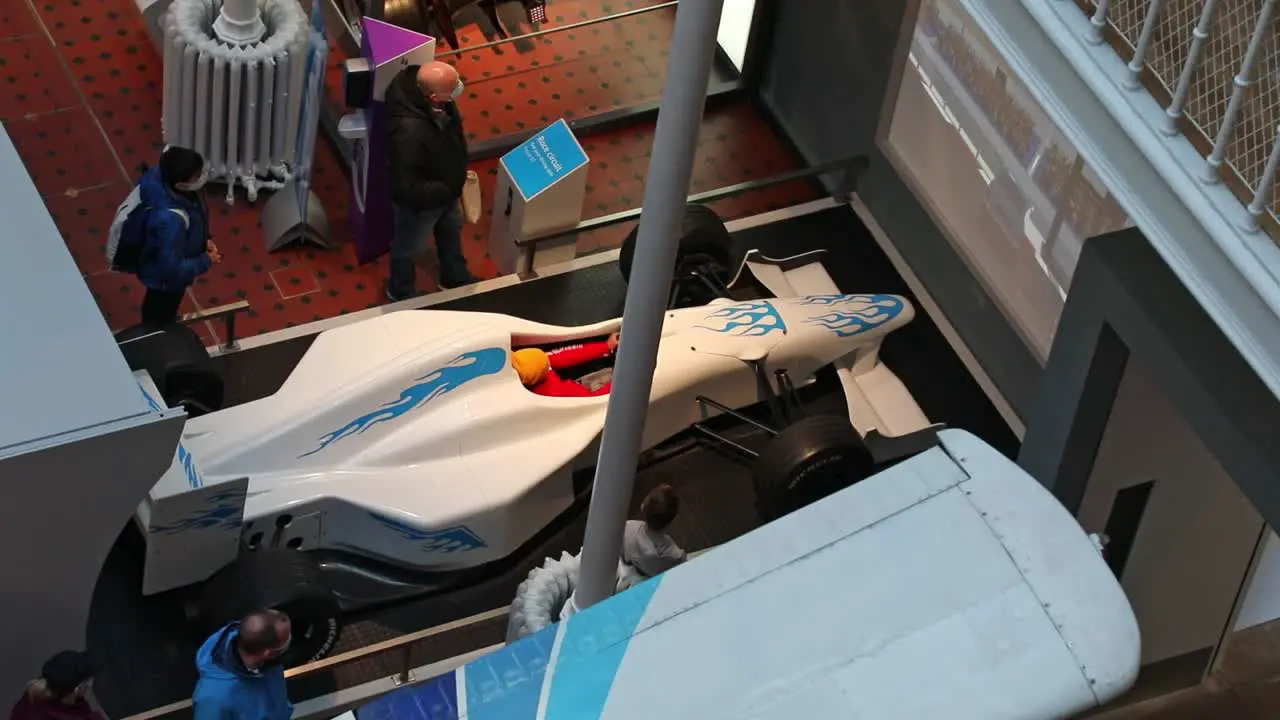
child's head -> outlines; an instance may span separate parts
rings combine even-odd
[[[159,162],[160,174],[165,184],[183,192],[199,190],[207,180],[208,176],[204,158],[195,150],[178,146],[169,146],[163,151]]]
[[[540,349],[534,348],[525,348],[513,352],[511,362],[521,381],[527,387],[531,387],[541,382],[546,378],[550,368],[550,362],[547,353]]]
[[[674,488],[666,484],[662,484],[652,489],[645,497],[641,504],[640,511],[641,519],[651,528],[658,531],[665,530],[672,522],[678,513],[679,507],[679,500]]]

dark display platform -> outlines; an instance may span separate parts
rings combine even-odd
[[[112,660],[95,689],[109,715],[120,718],[184,698],[196,680],[192,655],[198,642],[184,628],[181,609],[171,597],[141,598],[141,538],[130,530],[109,556],[96,592],[90,621],[89,646]],[[898,374],[931,419],[972,432],[1012,458],[1019,443],[927,315],[919,311],[914,322],[891,335],[884,344],[881,358]],[[675,484],[682,498],[682,510],[671,534],[690,551],[725,542],[757,527],[749,476],[743,467],[707,450],[692,450],[639,473],[634,503],[654,484]],[[829,273],[844,291],[895,293],[913,295],[849,207],[838,207],[735,233],[735,241],[776,258],[825,248]],[[509,604],[516,586],[543,557],[580,550],[586,514],[568,519],[508,573],[465,590],[351,615],[334,651],[342,652]],[[432,309],[498,312],[559,325],[586,324],[621,316],[626,289],[615,264],[610,263],[562,275],[545,278],[439,305]],[[264,397],[278,389],[315,337],[306,336],[216,358],[214,362],[228,380],[228,402],[241,403]],[[398,672],[397,657],[381,660],[368,660],[290,685],[294,702]],[[420,665],[502,641],[505,624],[495,622],[440,636],[414,657]],[[844,398],[830,394],[818,400],[814,409],[840,409]],[[739,427],[735,436],[750,444],[753,431]]]

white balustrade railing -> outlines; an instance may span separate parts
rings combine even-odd
[[[1169,136],[1189,127],[1188,136],[1206,158],[1200,181],[1215,184],[1226,178],[1251,213],[1250,231],[1265,228],[1280,240],[1276,201],[1272,192],[1280,160],[1280,38],[1276,22],[1277,0],[1075,0],[1091,21],[1091,43],[1110,43],[1127,63],[1129,89],[1136,92],[1148,88],[1166,106],[1166,122],[1161,129]]]

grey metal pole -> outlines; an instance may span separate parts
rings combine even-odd
[[[714,54],[723,0],[697,0],[679,3],[669,54],[667,82],[662,95],[643,202],[643,208],[623,317],[623,339],[619,347],[591,498],[577,587],[569,603],[570,612],[584,609],[614,594],[623,529],[627,516],[647,412],[660,335],[673,273],[677,247]]]

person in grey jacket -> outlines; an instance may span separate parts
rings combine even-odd
[[[679,498],[672,486],[664,484],[652,489],[642,501],[639,520],[630,520],[625,525],[622,549],[622,561],[645,577],[653,577],[672,568],[686,560],[688,554],[665,532],[679,513]]]

